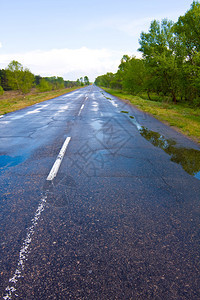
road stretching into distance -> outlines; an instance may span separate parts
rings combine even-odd
[[[0,281],[1,299],[142,299],[200,299],[200,233],[199,229],[200,203],[200,170],[195,170],[195,158],[199,157],[199,146],[184,136],[145,113],[114,97],[93,85],[70,93],[0,117],[0,185],[1,189],[0,208]],[[189,154],[183,162],[179,156],[180,151]]]

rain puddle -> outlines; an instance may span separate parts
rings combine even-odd
[[[3,155],[1,156],[0,157],[0,171],[5,168],[12,167],[22,163],[23,162],[28,158],[25,156],[20,156],[12,157],[7,155]]]
[[[179,148],[175,147],[176,143],[175,141],[167,139],[162,135],[161,135],[157,132],[151,131],[144,127],[142,127],[139,131],[141,135],[153,145],[162,149],[168,154],[171,156],[171,161],[181,165],[184,170],[189,174],[200,180],[200,151],[198,150],[185,148],[181,147]]]

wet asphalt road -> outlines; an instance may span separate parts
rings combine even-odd
[[[200,255],[199,241],[200,237],[199,225],[200,207],[200,181],[186,172],[181,165],[172,161],[167,153],[144,138],[140,133],[140,127],[144,126],[177,142],[176,146],[200,150],[196,144],[165,125],[94,86],[90,86],[5,116],[0,119],[0,184],[1,188],[0,211],[0,290],[2,299],[149,299],[200,299],[200,271],[199,267]],[[46,179],[67,136],[71,138],[56,177],[50,181]]]

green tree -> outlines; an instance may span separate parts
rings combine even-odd
[[[200,12],[200,3],[197,1],[193,1],[191,7],[184,16],[180,16],[177,23],[174,25],[173,29],[176,36],[178,42],[176,45],[176,54],[178,58],[179,62],[180,72],[180,83],[181,97],[184,97],[186,101],[193,103],[193,101],[200,103],[199,99],[200,95],[200,86],[199,82],[200,68],[200,55],[199,57],[200,49],[200,24],[199,20]]]
[[[20,63],[14,60],[10,62],[6,70],[7,72],[7,77],[9,86],[14,90],[20,90],[21,85],[22,81],[22,77],[23,67]]]
[[[40,82],[38,86],[38,90],[41,92],[51,91],[53,87],[52,88],[52,84],[43,78],[40,80]]]
[[[85,85],[89,85],[90,84],[88,76],[85,76],[84,79],[84,83]]]
[[[64,89],[65,88],[64,79],[61,77],[57,77],[56,82],[57,89]]]
[[[0,77],[1,85],[3,89],[4,90],[6,91],[11,89],[8,84],[7,73],[6,75],[6,70],[2,69],[0,71]]]
[[[14,90],[17,90],[22,92],[23,93],[28,93],[31,89],[33,87],[35,78],[33,74],[26,68],[24,70],[22,64],[14,60],[10,62],[6,70],[6,74],[9,86]]]
[[[29,69],[26,68],[22,73],[22,78],[21,82],[20,89],[24,94],[29,93],[31,89],[34,85],[35,77],[29,70]]]
[[[200,52],[200,23],[199,19],[200,13],[200,3],[197,1],[193,1],[190,10],[188,10],[184,16],[180,16],[177,23],[174,26],[174,32],[177,34],[179,41],[183,47],[182,46],[183,52],[183,53],[188,59],[193,60],[193,55],[194,55],[198,52]]]
[[[176,56],[174,55],[175,45],[176,40],[172,30],[173,26],[173,22],[168,20],[164,19],[161,23],[155,20],[151,22],[150,28],[148,33],[142,32],[139,42],[141,47],[139,49],[143,54],[149,73],[149,79],[154,82],[154,88],[157,93],[161,91],[165,94],[170,93],[174,102],[176,102],[178,89],[178,68]]]
[[[126,55],[124,55],[118,68],[119,68],[116,77],[119,81],[123,89],[123,90],[127,91],[132,94],[136,94],[144,89],[145,87],[144,82],[145,84],[145,79],[146,73],[144,61],[142,59],[138,59],[134,57],[130,57]]]
[[[1,85],[0,86],[0,95],[3,95],[4,93],[4,91]]]
[[[80,77],[80,82],[81,86],[84,86],[83,77]]]

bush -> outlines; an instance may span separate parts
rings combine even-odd
[[[52,84],[45,80],[46,79],[41,79],[40,84],[38,86],[38,90],[41,92],[51,91],[52,89]]]
[[[3,95],[4,93],[4,91],[2,87],[0,85],[0,95]]]
[[[200,107],[200,98],[197,98],[193,99],[192,103],[192,107]]]

